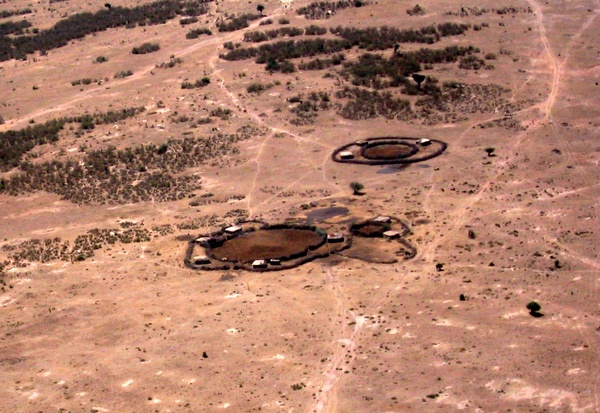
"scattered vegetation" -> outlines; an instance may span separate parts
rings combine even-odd
[[[23,8],[25,9],[6,10],[0,11],[0,18],[6,18],[14,16],[18,16],[32,13],[32,10],[29,8]]]
[[[406,10],[407,14],[411,16],[417,16],[424,15],[426,12],[424,8],[417,4],[413,8],[409,9]]]
[[[198,38],[202,35],[212,35],[212,31],[206,28],[199,28],[197,29],[193,29],[189,31],[186,35],[186,39],[194,39]]]
[[[360,7],[366,4],[366,1],[343,0],[335,2],[319,1],[311,3],[307,6],[302,7],[297,10],[297,14],[304,15],[307,19],[311,19],[315,20],[320,19],[325,19],[329,18],[337,13],[341,10],[351,7]]]
[[[251,136],[245,133],[230,135],[216,135],[209,138],[187,138],[167,141],[163,146],[147,145],[119,150],[112,146],[105,149],[91,151],[78,158],[61,161],[57,160],[35,164],[23,161],[20,165],[20,173],[5,181],[0,191],[15,196],[20,194],[42,190],[58,194],[64,199],[80,204],[117,204],[147,201],[161,202],[182,199],[187,197],[200,188],[199,179],[194,176],[180,175],[184,170],[211,161],[216,164],[223,161],[223,157],[237,152],[236,143]]]
[[[305,57],[312,57],[317,55],[338,53],[356,46],[370,50],[383,50],[392,48],[400,42],[414,42],[433,43],[442,37],[464,33],[470,26],[451,23],[446,23],[435,26],[429,26],[416,30],[400,30],[388,27],[363,29],[338,27],[330,29],[332,33],[343,39],[325,39],[321,38],[283,41],[247,48],[235,47],[232,43],[224,45],[230,51],[220,56],[224,60],[234,61],[255,58],[256,63],[282,62],[291,59]],[[270,39],[270,33],[274,36],[278,36],[283,33],[294,33],[293,28],[287,30],[281,29],[268,32],[252,32],[248,34],[247,41],[262,41]],[[420,54],[433,53],[424,48]],[[447,48],[446,54],[450,53],[453,48]],[[397,58],[403,55],[397,54]]]
[[[332,66],[337,66],[342,64],[345,60],[345,55],[342,53],[338,53],[333,55],[330,59],[322,59],[318,58],[304,63],[300,63],[298,67],[301,70],[322,70],[328,68]]]
[[[82,128],[86,125],[103,124],[112,123],[135,116],[143,111],[143,107],[136,108],[128,108],[120,110],[68,118],[61,118],[48,121],[43,124],[33,125],[17,131],[12,131],[0,132],[0,171],[6,171],[19,165],[22,156],[36,146],[56,142],[59,137],[59,133],[67,123],[80,123]]]
[[[339,113],[343,117],[348,119],[357,120],[373,118],[381,116],[391,119],[408,119],[412,116],[411,103],[407,100],[395,98],[390,92],[371,91],[366,89],[346,87],[335,94],[339,98],[349,99],[347,103],[343,106]]]
[[[30,22],[26,20],[22,20],[17,22],[11,21],[6,22],[0,24],[0,36],[5,37],[9,35],[23,35],[26,29],[32,26]]]
[[[100,84],[102,83],[102,79],[82,78],[84,79],[79,79],[71,81],[71,85],[73,86],[82,85],[89,85],[93,83]]]
[[[508,6],[499,9],[493,8],[466,7],[461,7],[461,10],[455,11],[445,12],[444,15],[458,16],[462,17],[471,16],[480,16],[486,14],[494,14],[503,15],[510,14],[527,13],[531,14],[534,11],[529,7],[522,7]]]
[[[269,89],[275,85],[275,84],[271,83],[267,83],[253,82],[247,87],[247,91],[248,93],[252,93],[259,94]]]
[[[180,19],[179,23],[183,26],[196,23],[200,20],[198,18],[194,16],[195,17],[189,17]]]
[[[212,0],[200,0],[196,1],[184,0],[160,0],[142,5],[133,8],[119,7],[104,8],[94,13],[86,12],[74,14],[56,23],[53,27],[30,34],[17,37],[9,37],[0,30],[0,62],[14,58],[20,59],[37,51],[44,52],[67,45],[70,41],[83,38],[87,35],[103,31],[112,28],[123,27],[132,28],[137,26],[163,24],[179,15],[190,16],[197,16],[207,12],[205,4]]]
[[[432,44],[438,41],[443,37],[462,35],[470,28],[470,25],[447,22],[436,25],[432,25],[423,27],[419,29],[406,29],[402,30],[387,26],[366,28],[342,27],[340,26],[330,29],[331,33],[351,42],[352,46],[357,46],[369,50],[384,50],[393,48],[397,43],[423,43]]]
[[[274,73],[272,72],[292,73],[296,71],[294,63],[288,60],[284,60],[280,62],[274,59],[267,62],[265,69],[269,72]]]
[[[169,68],[175,67],[175,66],[183,63],[183,59],[179,57],[176,58],[172,56],[168,62],[160,62],[155,65],[156,68],[164,69]]]
[[[132,54],[138,55],[152,53],[157,51],[160,50],[160,45],[157,43],[146,42],[141,45],[132,49]]]
[[[344,63],[344,68],[341,73],[344,78],[357,86],[366,86],[378,89],[407,85],[408,81],[407,77],[422,70],[421,64],[429,65],[454,62],[461,56],[467,56],[478,51],[473,47],[450,46],[439,50],[424,48],[411,52],[396,54],[388,58],[378,54],[365,53],[355,62]]]
[[[459,68],[463,69],[472,70],[478,70],[482,68],[486,65],[484,60],[476,56],[467,56],[463,58],[462,58],[459,63]]]
[[[231,115],[232,111],[229,109],[218,107],[220,108],[215,109],[210,112],[210,116],[215,117],[217,117],[223,120],[228,120]]]
[[[311,39],[283,41],[262,45],[258,47],[242,48],[236,48],[221,56],[222,59],[231,61],[242,60],[256,57],[256,63],[266,63],[270,61],[281,61],[294,58],[306,57],[310,57],[321,54],[329,54],[336,53],[351,47],[349,43],[345,41],[334,39],[319,39]]]
[[[311,92],[306,100],[300,95],[289,99],[291,103],[299,103],[290,110],[296,117],[289,122],[295,125],[304,125],[313,124],[316,119],[319,110],[328,110],[331,106],[329,93],[321,91],[322,92]]]
[[[210,80],[208,77],[204,77],[201,79],[199,79],[192,83],[193,82],[188,82],[186,81],[182,82],[181,87],[183,89],[192,89],[204,87],[210,84]]]
[[[245,28],[249,26],[249,21],[257,20],[257,19],[261,18],[261,15],[257,14],[246,13],[233,18],[227,21],[223,21],[217,24],[218,28],[220,32],[229,32],[239,30]]]
[[[271,40],[280,37],[294,37],[306,34],[307,35],[325,34],[328,30],[315,26],[310,26],[305,29],[294,27],[285,27],[264,32],[258,31],[248,32],[244,34],[244,42],[252,42],[256,43]]]
[[[114,77],[115,79],[119,79],[131,76],[133,75],[133,72],[130,70],[123,70],[115,73]]]
[[[47,239],[32,239],[13,246],[3,246],[3,250],[11,253],[9,257],[12,261],[12,265],[21,266],[26,262],[39,262],[44,263],[54,261],[82,261],[94,255],[94,251],[99,249],[108,244],[112,245],[118,243],[134,243],[147,242],[151,240],[151,232],[135,223],[123,222],[121,228],[103,229],[92,229],[85,234],[77,236],[71,247],[69,241],[63,241],[59,238]]]

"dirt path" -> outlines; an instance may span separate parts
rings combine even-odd
[[[337,400],[337,385],[348,366],[343,361],[347,359],[352,359],[354,354],[361,331],[365,323],[365,317],[356,315],[353,311],[348,310],[343,292],[334,273],[333,272],[331,266],[327,266],[327,277],[333,293],[336,305],[336,315],[340,325],[338,335],[334,342],[335,349],[323,374],[324,380],[316,394],[316,400],[314,406],[309,410],[314,413],[336,412]],[[347,334],[348,314],[355,323],[353,328],[349,335]]]

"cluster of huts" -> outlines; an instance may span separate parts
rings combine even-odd
[[[269,265],[281,265],[281,261],[278,259],[257,259],[252,262],[252,268],[259,269],[265,268]],[[222,240],[218,240],[214,237],[200,237],[195,240],[196,243],[206,248],[209,248]],[[197,255],[192,257],[192,263],[195,265],[206,265],[211,263],[211,258],[206,255]],[[236,225],[225,228],[223,231],[225,235],[230,237],[240,235],[244,230],[240,227]],[[339,243],[344,242],[345,236],[340,233],[329,233],[327,236],[327,243]]]

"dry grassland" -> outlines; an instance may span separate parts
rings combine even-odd
[[[598,215],[600,104],[600,26],[598,1],[418,1],[425,13],[406,13],[417,3],[391,0],[363,1],[363,7],[335,7],[315,21],[297,13],[309,0],[210,1],[196,23],[180,24],[181,14],[161,24],[106,29],[59,47],[0,62],[0,155],[0,412],[506,412],[600,412],[600,272]],[[194,271],[183,262],[188,240],[245,219],[302,222],[312,211],[331,207],[348,208],[345,214],[320,218],[310,224],[346,232],[352,223],[382,215],[394,216],[409,224],[417,257],[399,260],[401,245],[380,239],[356,239],[351,250],[280,272]],[[386,136],[429,138],[449,143],[443,155],[416,164],[373,166],[332,162],[332,151],[353,141]],[[61,118],[139,107],[145,111],[125,119],[91,125],[71,119],[52,140],[32,145],[8,167],[9,146],[7,133]],[[0,24],[26,19],[40,32],[77,13],[104,10],[106,1],[35,3],[19,0],[0,2],[0,11],[32,8],[32,13],[0,18]],[[373,41],[368,34],[354,46],[339,34],[310,35],[309,26],[359,28],[390,26],[401,31],[434,25],[431,43]],[[297,53],[301,44],[238,60],[223,59],[228,52],[284,41],[336,40],[341,52],[278,58],[275,53]],[[232,32],[217,27],[244,13],[256,14],[260,3],[265,15]],[[244,41],[247,32],[299,28],[299,36],[279,32],[260,44]],[[457,54],[452,60],[429,62],[420,49],[451,49]],[[439,35],[445,22],[470,25],[462,34]],[[407,68],[416,62],[427,79],[419,89]],[[159,51],[134,55],[131,50],[147,42],[160,44]],[[538,301],[543,317],[531,317],[525,305]],[[364,195],[354,196],[349,183],[362,182]],[[185,37],[193,29],[210,29],[192,40]],[[321,70],[299,69],[318,58]],[[127,1],[111,7],[138,7],[142,2]]]

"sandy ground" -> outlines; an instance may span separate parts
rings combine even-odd
[[[331,111],[320,112],[315,125],[293,126],[286,98],[313,91],[335,91],[336,78],[323,78],[323,72],[269,73],[250,61],[227,62],[219,58],[224,41],[241,42],[244,32],[258,27],[218,34],[213,24],[226,13],[255,12],[258,2],[218,2],[200,22],[215,34],[189,41],[177,19],[160,26],[110,30],[24,61],[0,62],[2,131],[65,115],[143,105],[146,113],[114,125],[102,125],[78,139],[67,131],[57,144],[34,149],[42,160],[85,144],[91,148],[159,143],[191,131],[196,137],[210,134],[214,128],[230,133],[245,125],[257,126],[261,133],[239,144],[240,153],[229,158],[227,167],[206,165],[190,171],[201,176],[202,190],[223,201],[194,207],[188,198],[177,202],[95,206],[79,206],[44,192],[15,197],[0,194],[0,247],[13,246],[30,239],[59,238],[70,241],[94,228],[118,228],[121,220],[136,221],[145,228],[169,224],[174,231],[142,243],[104,245],[84,262],[32,262],[18,268],[9,267],[0,298],[0,412],[400,412],[411,411],[526,412],[600,412],[600,268],[598,227],[599,37],[598,3],[590,0],[563,2],[520,1],[502,6],[531,7],[532,13],[459,17],[442,15],[460,8],[453,1],[420,1],[427,14],[410,18],[404,11],[414,3],[382,0],[367,7],[347,9],[324,21],[306,21],[293,11],[308,1],[263,1],[275,29],[279,18],[288,17],[292,25],[418,27],[443,21],[488,22],[488,29],[442,40],[439,46],[471,44],[498,55],[494,70],[473,72],[445,66],[431,71],[444,82],[495,83],[510,89],[506,99],[520,105],[512,114],[522,129],[480,128],[483,123],[504,118],[504,112],[468,115],[465,121],[430,126],[380,118],[353,122]],[[346,206],[350,213],[329,224],[390,214],[410,223],[417,257],[381,265],[336,255],[283,272],[196,272],[184,267],[185,235],[194,236],[214,229],[201,218],[214,214],[228,224],[227,211],[243,208],[249,217],[274,222],[306,216],[302,205],[314,202],[317,207]],[[403,168],[332,163],[331,151],[353,140],[392,135],[436,138],[450,144],[443,156]],[[103,1],[78,6],[69,1],[52,4],[53,12],[35,3],[31,20],[36,27],[47,27],[66,13],[103,8]],[[172,121],[173,112],[200,117],[219,107],[232,109],[232,118],[194,128]],[[130,55],[131,48],[145,41],[159,41],[161,51],[141,56]],[[210,86],[189,92],[180,88],[181,81],[210,76]],[[259,96],[248,93],[246,87],[253,82],[281,82]],[[71,87],[70,81],[85,77],[109,77],[102,85]],[[369,254],[386,258],[392,253],[376,243],[364,245]],[[154,64],[180,56],[184,63],[171,69],[156,69]],[[544,317],[531,317],[525,307],[532,299],[541,304]],[[351,181],[363,182],[365,196],[352,196]],[[130,78],[111,79],[115,71],[132,69]],[[470,2],[463,7],[501,7],[496,3]],[[28,6],[24,1],[0,5],[0,10]],[[99,54],[110,58],[106,64],[91,64]],[[483,149],[494,146],[496,156],[488,157]]]

